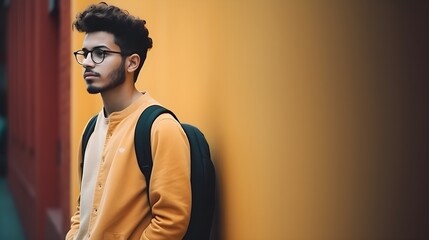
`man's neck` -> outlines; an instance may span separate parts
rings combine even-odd
[[[103,101],[104,109],[107,118],[111,113],[121,111],[126,108],[138,99],[142,94],[134,87],[131,89],[115,89],[115,91],[110,91],[101,93],[101,96]]]

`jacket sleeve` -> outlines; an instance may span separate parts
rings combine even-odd
[[[167,114],[163,114],[155,120],[151,133],[151,145],[153,160],[153,166],[149,190],[149,199],[151,204],[152,216],[151,222],[144,232],[142,238],[147,240],[170,239],[182,239],[187,229],[189,222],[191,210],[191,199],[190,166],[190,150],[187,137],[179,123]]]
[[[71,226],[67,234],[65,239],[67,240],[71,240],[74,239],[75,235],[76,235],[80,225],[80,208],[78,204],[75,214],[72,216],[71,221]]]

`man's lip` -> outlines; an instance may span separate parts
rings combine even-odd
[[[84,72],[84,78],[91,77],[97,77],[98,75],[98,74],[90,72],[86,72],[85,74]]]

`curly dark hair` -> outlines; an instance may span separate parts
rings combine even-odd
[[[149,32],[145,25],[146,21],[130,15],[127,11],[101,1],[100,3],[91,5],[85,10],[77,15],[76,19],[73,23],[73,27],[80,32],[90,33],[100,31],[105,31],[113,34],[115,43],[120,47],[121,51],[128,55],[136,53],[140,56],[141,61],[134,75],[134,81],[136,81],[147,55],[147,51],[152,48],[152,40],[149,36]]]

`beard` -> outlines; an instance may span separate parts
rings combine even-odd
[[[96,94],[100,93],[105,92],[123,84],[125,81],[125,59],[123,59],[118,69],[110,73],[107,77],[108,81],[109,79],[111,81],[107,85],[99,87],[94,86],[90,84],[87,88],[88,93],[92,94]]]

